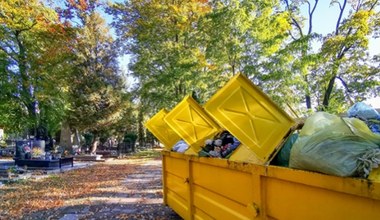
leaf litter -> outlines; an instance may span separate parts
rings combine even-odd
[[[98,164],[85,168],[68,171],[58,174],[50,175],[46,178],[38,179],[34,179],[6,184],[0,189],[0,219],[69,219],[69,216],[78,219],[182,219],[168,207],[164,205],[162,200],[161,163],[160,158],[156,156],[147,158],[131,157]]]

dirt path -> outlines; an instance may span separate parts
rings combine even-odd
[[[101,165],[97,165],[92,168],[86,168],[80,173],[74,176],[78,178],[74,185],[80,187],[82,177],[83,179],[82,184],[85,184],[92,180],[87,175],[94,173],[93,182],[99,182],[94,188],[85,188],[88,193],[76,193],[75,189],[67,190],[67,186],[63,187],[66,191],[61,192],[69,195],[58,197],[62,200],[55,199],[52,195],[45,195],[39,190],[41,194],[39,197],[33,197],[28,199],[51,198],[52,202],[56,201],[57,205],[46,208],[23,208],[21,214],[20,219],[53,219],[66,220],[89,219],[182,219],[169,208],[163,205],[162,195],[161,166],[161,159],[150,159],[116,160]],[[15,212],[11,215],[2,215],[0,211],[0,219],[14,219]],[[68,175],[75,175],[71,171],[66,173]],[[59,180],[69,178],[58,176]],[[91,187],[91,182],[85,186]],[[29,205],[24,202],[19,205]],[[31,206],[38,207],[37,205],[32,204]],[[77,190],[83,191],[82,188]],[[109,176],[107,180],[107,172]],[[56,187],[55,183],[51,183]],[[4,196],[5,200],[8,197]]]

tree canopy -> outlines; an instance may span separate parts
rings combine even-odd
[[[114,42],[103,19],[98,11],[99,1],[66,1],[57,5],[46,5],[37,0],[31,1],[14,0],[1,3],[0,19],[1,23],[1,41],[0,45],[1,69],[1,92],[0,123],[10,131],[21,131],[33,129],[40,126],[47,127],[51,134],[60,129],[63,122],[68,122],[72,129],[83,131],[99,132],[103,130],[109,130],[119,122],[129,105],[129,96],[126,90],[124,78],[120,70],[117,59],[118,55]]]
[[[0,101],[2,104],[0,108],[1,123],[10,130],[17,131],[21,131],[24,129],[36,128],[42,121],[49,121],[53,128],[60,120],[62,116],[60,109],[64,108],[62,97],[60,95],[61,73],[62,65],[70,56],[70,29],[59,21],[57,13],[36,0],[28,1],[13,0],[1,2],[0,21],[0,31],[1,83]],[[56,48],[61,48],[61,50],[56,50]]]
[[[239,72],[244,73],[274,99],[278,104],[292,106],[302,112],[320,110],[335,112],[342,112],[355,102],[370,96],[379,88],[379,68],[378,57],[368,53],[368,43],[370,38],[377,37],[379,20],[379,1],[374,0],[358,1],[336,0],[328,2],[314,1],[255,1],[235,0],[221,1],[217,0],[169,1],[162,0],[150,1],[133,0],[110,5],[108,12],[115,17],[112,24],[115,29],[119,43],[127,54],[131,55],[130,70],[138,80],[137,91],[143,105],[153,113],[163,107],[170,108],[186,95],[195,93],[202,103],[206,100],[230,77]],[[317,13],[323,13],[319,10],[320,4],[329,4],[336,12],[335,28],[328,34],[315,32],[313,16]]]
[[[192,95],[202,105],[230,78],[239,72],[246,75],[278,104],[284,107],[289,106],[301,114],[319,110],[340,113],[356,102],[378,95],[380,89],[379,54],[369,53],[369,41],[379,37],[380,27],[379,0],[334,0],[330,1],[308,0],[174,0],[129,0],[106,3],[100,0],[32,1],[16,0],[0,1],[0,126],[16,132],[35,131],[38,126],[45,126],[50,133],[55,133],[65,122],[72,129],[95,134],[106,133],[125,137],[123,133],[140,131],[139,138],[145,137],[143,123],[147,117],[151,116],[162,108],[170,109],[187,95]],[[334,28],[327,33],[317,33],[315,16],[322,13],[321,7],[327,5],[335,12]],[[136,81],[132,88],[127,88],[127,74],[121,70],[122,65],[127,66],[128,76]],[[120,64],[120,56],[130,56],[129,63]]]

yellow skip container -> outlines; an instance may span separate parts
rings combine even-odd
[[[286,139],[296,123],[243,75],[236,75],[205,104],[204,109],[190,97],[187,97],[172,110],[163,117],[168,127],[192,146],[193,153],[197,152],[206,139],[225,129],[241,141],[242,145],[236,149],[229,160],[216,158],[209,158],[177,153],[163,150],[163,180],[164,202],[185,219],[303,219],[380,219],[380,181],[367,179],[340,177],[277,166],[269,165],[273,156]]]

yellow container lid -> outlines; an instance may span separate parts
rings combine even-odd
[[[179,135],[169,127],[167,123],[164,121],[164,117],[167,115],[168,111],[164,109],[162,109],[155,115],[145,123],[145,127],[162,143],[163,143],[166,150],[171,150],[171,149],[174,145],[176,143],[181,139]]]
[[[234,77],[208,101],[204,107],[207,113],[220,125],[226,129],[246,146],[250,148],[256,155],[258,160],[264,163],[268,161],[270,156],[280,144],[295,122],[265,94],[248,79],[243,74],[239,74]]]
[[[205,140],[214,136],[220,131],[220,127],[218,125],[203,109],[191,96],[187,96],[179,103],[168,113],[164,119],[167,124],[196,152],[200,151],[200,147],[204,145]]]

